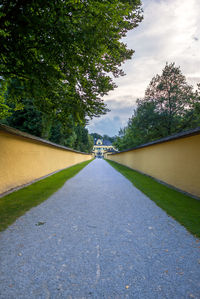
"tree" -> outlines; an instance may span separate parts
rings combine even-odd
[[[116,137],[111,137],[105,134],[103,136],[103,140],[107,140],[111,142],[112,144],[114,142]]]
[[[174,62],[170,64],[166,64],[162,72],[162,75],[156,75],[151,81],[147,89],[146,88],[145,96],[143,102],[153,103],[155,106],[155,111],[159,113],[163,120],[163,125],[166,130],[166,134],[169,135],[182,129],[180,126],[181,123],[180,120],[191,107],[194,97],[193,87],[187,84],[185,76],[181,72],[180,67],[176,67]]]
[[[185,114],[183,120],[182,118],[182,123],[181,125],[183,129],[188,129],[195,128],[199,126],[200,126],[200,83],[196,86],[198,86],[198,90],[196,90],[195,94],[194,92],[194,96],[191,102],[191,105],[189,110],[188,108]]]
[[[173,133],[177,133],[184,130],[194,128],[200,125],[200,84],[198,87],[198,91],[193,92],[193,87],[187,84],[185,77],[182,74],[179,67],[175,67],[174,63],[167,64],[163,70],[162,75],[157,75],[151,80],[150,84],[146,90],[144,99],[137,99],[137,107],[134,111],[133,116],[129,119],[126,127],[120,130],[119,135],[115,142],[115,146],[120,150],[128,149],[169,135]]]
[[[13,114],[8,117],[5,122],[8,125],[20,130],[34,135],[40,137],[42,137],[42,113],[35,108],[31,100],[27,99],[22,99],[23,106],[23,110],[18,110],[13,112]]]
[[[76,137],[74,148],[77,150],[84,152],[91,152],[93,148],[93,144],[94,142],[92,137],[88,134],[88,130],[80,125],[78,125],[75,127],[75,131],[77,138]]]
[[[48,120],[48,116],[40,112],[33,104],[31,100],[27,99],[23,99],[22,103],[24,107],[23,110],[17,110],[3,122],[8,125],[16,128],[20,130],[34,135],[40,137],[47,139],[55,143],[81,151],[87,152],[91,152],[93,147],[93,138],[88,134],[88,130],[82,125],[74,123],[72,116],[69,116],[67,120],[67,125],[63,124],[55,118],[49,125]],[[43,135],[45,131],[46,136]]]
[[[5,85],[11,90],[7,98],[7,103],[21,103],[22,98],[31,98],[39,110],[49,116],[55,116],[64,123],[67,116],[71,115],[78,121],[85,121],[86,116],[90,118],[106,113],[107,109],[101,98],[115,87],[111,74],[115,77],[124,75],[120,67],[125,60],[130,59],[133,53],[121,40],[127,32],[137,26],[142,18],[141,13],[140,0],[67,0],[48,1],[34,0],[2,0],[0,8],[0,67],[1,85]],[[20,89],[11,83],[14,77]],[[0,109],[7,109],[4,102]]]
[[[97,139],[95,140],[99,139],[103,139],[102,135],[101,135],[97,133],[91,133],[90,135],[92,136],[94,140]]]
[[[129,138],[130,140],[129,142],[131,147],[133,147],[153,140],[162,137],[164,133],[163,131],[162,122],[162,118],[160,114],[156,111],[156,108],[154,103],[142,102],[141,100],[137,100],[137,109],[135,110],[133,115],[131,119],[129,120],[128,125]]]

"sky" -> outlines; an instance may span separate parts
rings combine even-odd
[[[118,130],[126,125],[128,120],[136,107],[136,99],[144,96],[145,91],[151,80],[157,74],[161,74],[166,62],[170,63],[174,61],[176,66],[180,66],[181,71],[185,75],[187,82],[196,88],[196,84],[200,82],[200,21],[199,19],[200,5],[200,0],[142,0],[143,11],[144,18],[137,28],[128,32],[127,37],[123,39],[127,46],[135,51],[132,59],[125,62],[122,67],[127,75],[114,80],[118,87],[102,98],[111,111],[105,115],[98,118],[94,118],[87,127],[90,133],[95,132],[102,135],[106,134],[110,136],[118,135]]]

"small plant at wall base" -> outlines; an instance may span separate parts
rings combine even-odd
[[[106,160],[108,163],[118,171],[123,174],[126,178],[132,182],[134,186],[140,190],[159,206],[161,208],[167,212],[167,214],[171,216],[176,220],[195,236],[200,238],[200,221],[199,223],[200,215],[200,201],[184,194],[159,183],[152,178],[142,174],[138,172],[127,167],[112,161]]]
[[[55,192],[60,188],[61,188],[66,181],[78,173],[82,169],[93,160],[90,160],[73,166],[63,170],[40,181],[36,182],[31,185],[0,198],[0,231],[2,231],[12,224],[15,220],[33,207],[38,205],[47,199]]]

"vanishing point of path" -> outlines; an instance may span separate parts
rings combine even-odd
[[[132,185],[128,180],[110,166],[106,161],[97,159],[92,162],[77,175],[65,183],[63,187],[45,202],[27,213],[0,235],[0,299],[62,298],[66,299],[91,298],[129,298],[149,299],[164,298],[176,299],[185,298],[200,298],[200,243],[181,226]]]

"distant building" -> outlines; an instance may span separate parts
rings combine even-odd
[[[116,150],[112,145],[112,143],[108,140],[95,139],[94,142],[93,152],[95,157],[99,158],[103,158],[105,152],[116,152]]]

